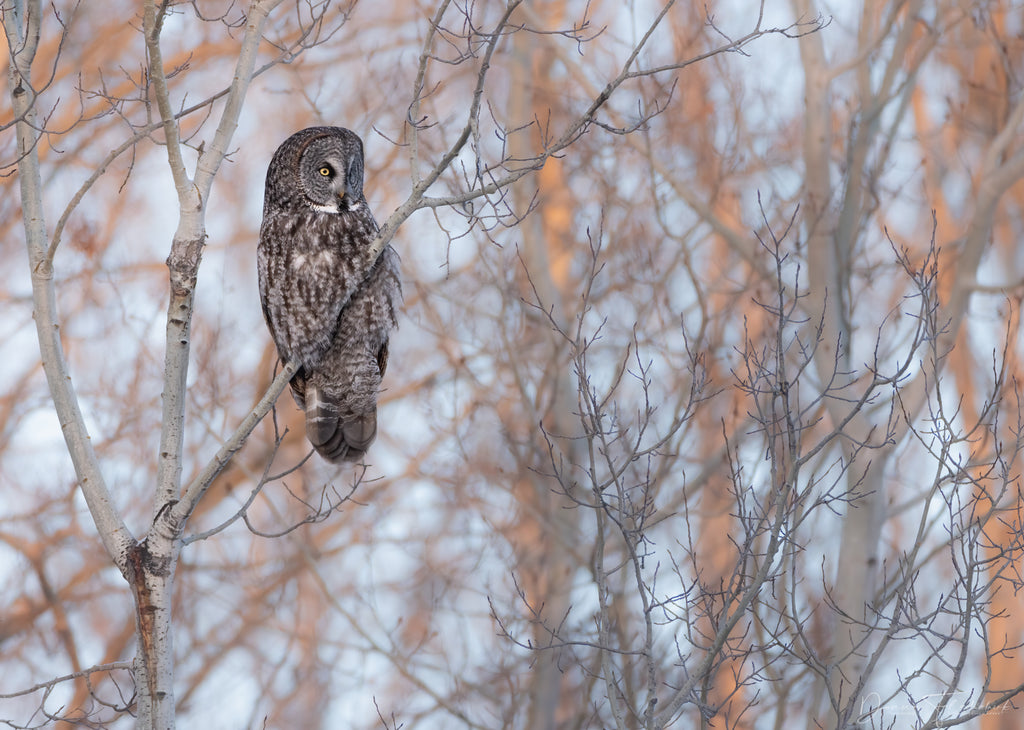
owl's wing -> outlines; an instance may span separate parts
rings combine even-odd
[[[310,368],[305,389],[306,435],[320,455],[331,461],[359,461],[363,456],[377,435],[377,396],[388,359],[388,332],[394,325],[394,312],[399,291],[394,283],[395,270],[387,265],[377,266],[342,311],[334,342],[322,361]]]
[[[389,246],[342,308],[333,330],[331,344],[320,356],[304,363],[299,375],[293,383],[293,394],[305,412],[307,437],[319,454],[329,461],[360,461],[377,435],[377,396],[388,361],[388,333],[395,325],[395,315],[401,296],[397,256]],[[293,296],[286,311],[288,322],[301,326],[308,320]]]

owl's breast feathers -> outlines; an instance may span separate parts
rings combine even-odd
[[[267,215],[261,228],[258,256],[260,291],[265,316],[282,360],[293,360],[304,367],[320,360],[333,341],[342,309],[367,277],[377,261],[369,248],[378,228],[371,212],[364,205],[356,210],[330,214],[304,209],[289,208]]]
[[[320,270],[330,272],[337,264],[337,255],[335,251],[327,248],[312,253],[294,252],[290,258],[290,266],[295,272],[297,276],[316,276]],[[312,271],[303,272],[307,267]]]

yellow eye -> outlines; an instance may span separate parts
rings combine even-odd
[[[328,177],[332,174],[331,168],[327,166],[322,166],[318,171],[321,176]]]

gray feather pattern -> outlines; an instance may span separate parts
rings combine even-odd
[[[398,254],[388,245],[376,260],[368,250],[378,228],[362,192],[363,156],[361,140],[351,131],[335,127],[312,127],[296,133],[279,147],[270,164],[267,176],[263,219],[257,253],[260,293],[264,315],[282,361],[294,361],[300,368],[291,383],[294,399],[305,410],[307,436],[320,455],[331,461],[357,461],[362,458],[377,434],[376,400],[386,365],[389,333],[396,325],[396,312],[401,299]]]

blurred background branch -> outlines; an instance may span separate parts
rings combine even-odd
[[[0,716],[9,727],[132,726],[152,691],[144,673],[124,671],[141,647],[127,560],[170,559],[162,600],[173,641],[173,712],[181,726],[494,728],[1019,727],[1021,687],[1021,436],[1019,315],[1024,267],[1019,250],[1024,208],[1020,14],[1012,3],[795,0],[739,12],[730,3],[395,3],[275,2],[59,3],[4,1],[8,111],[0,116],[2,288],[0,423],[0,639],[4,652]],[[393,345],[372,463],[342,470],[309,455],[299,413],[286,397],[258,424],[284,382],[259,312],[254,259],[264,174],[273,149],[294,130],[316,123],[347,126],[366,141],[366,196],[402,260],[407,305]]]

